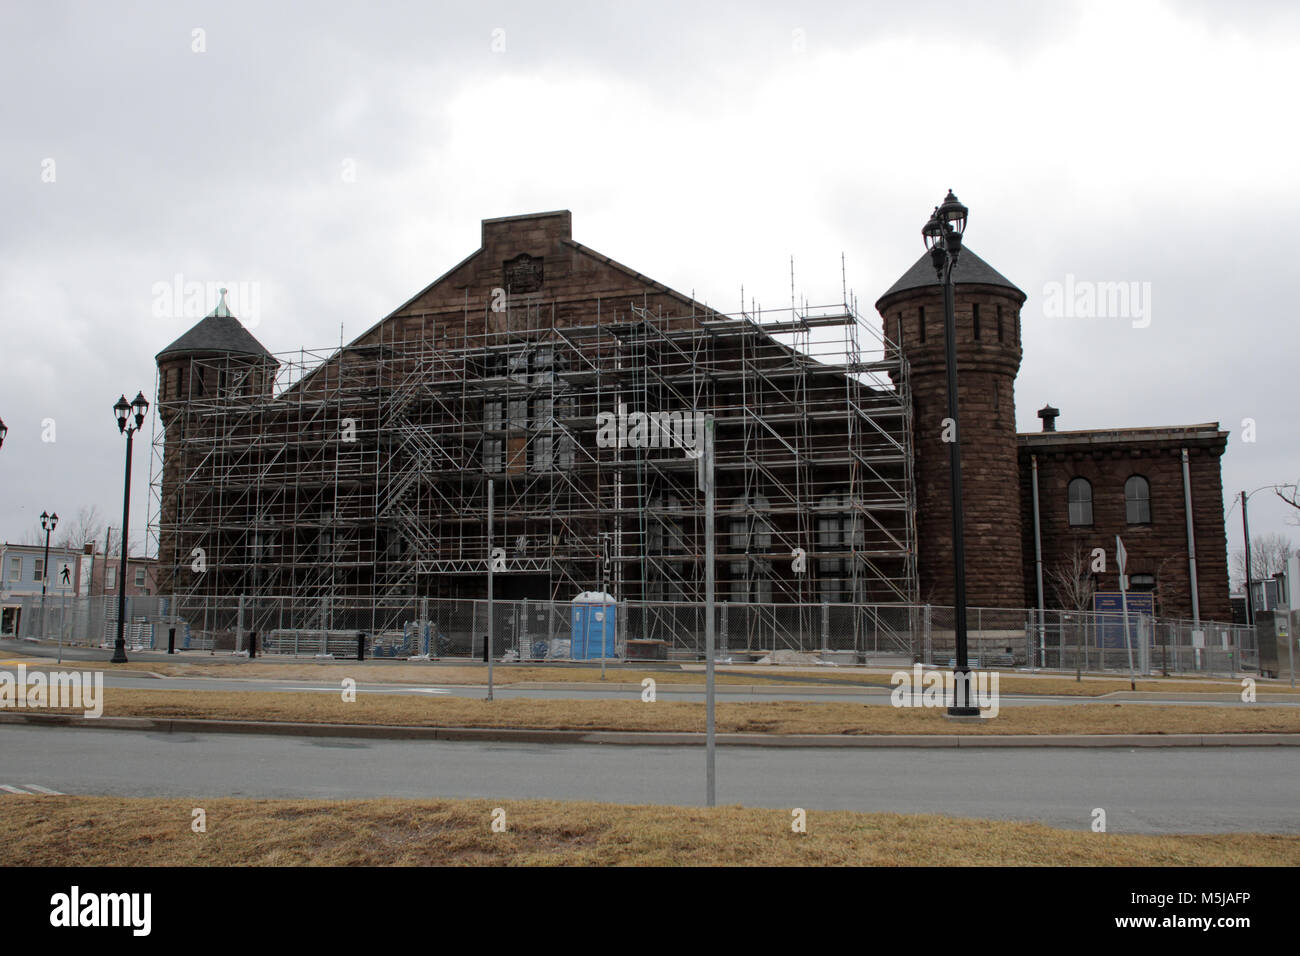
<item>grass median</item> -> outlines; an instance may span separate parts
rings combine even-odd
[[[104,715],[165,718],[196,718],[449,727],[532,728],[549,730],[703,732],[706,706],[702,703],[663,701],[644,703],[631,691],[628,699],[587,700],[514,698],[493,700],[360,693],[352,703],[338,695],[315,692],[254,692],[146,690],[107,688],[104,693]],[[1102,703],[1004,707],[996,718],[970,723],[949,721],[940,708],[896,708],[883,704],[748,701],[717,704],[716,729],[723,733],[812,734],[929,734],[1300,733],[1300,709],[1190,706]]]
[[[336,660],[328,662],[217,659],[156,662],[134,662],[110,668],[145,671],[165,676],[283,680],[336,681],[347,675],[361,682],[459,686],[487,684],[487,670],[484,665]],[[742,670],[719,668],[715,680],[728,685],[849,687],[856,685],[891,686],[890,675],[902,668],[863,670],[840,668],[786,668],[765,666]],[[1067,696],[1097,696],[1131,690],[1127,677],[1089,675],[1078,681],[1067,675],[1029,674],[999,671],[999,689],[1001,693]],[[498,665],[494,669],[494,682],[503,685],[535,683],[600,683],[600,668],[593,665],[563,664],[546,666]],[[1136,681],[1136,691],[1177,695],[1206,694],[1240,694],[1241,681],[1164,678]],[[688,665],[687,669],[670,666],[660,669],[607,668],[605,683],[639,683],[647,676],[660,683],[698,685],[705,681],[703,665]],[[1295,693],[1287,683],[1256,680],[1256,690],[1259,695]]]
[[[1063,830],[1032,823],[963,819],[932,815],[808,811],[805,834],[792,833],[791,809],[759,809],[730,806],[711,809],[542,801],[426,800],[318,801],[217,799],[191,800],[94,797],[7,797],[0,818],[0,866],[208,866],[581,865],[836,866],[840,865],[1119,866],[1300,865],[1300,837],[1252,834],[1153,836]],[[195,806],[204,810],[206,832],[192,832]],[[491,830],[494,809],[505,810],[505,832]]]

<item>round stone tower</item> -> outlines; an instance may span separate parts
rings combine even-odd
[[[967,595],[968,607],[1025,607],[1014,383],[1021,359],[1020,312],[1027,296],[965,246],[953,270]],[[951,604],[954,596],[950,467],[950,428],[945,428],[948,402],[945,356],[943,289],[927,252],[877,301],[891,357],[900,347],[909,367],[917,511],[919,596],[922,603]]]
[[[226,289],[221,289],[221,298],[214,310],[156,356],[158,372],[157,412],[165,433],[159,507],[158,594],[173,594],[176,574],[190,574],[188,552],[183,541],[178,547],[177,534],[185,474],[189,471],[185,459],[186,439],[199,437],[203,428],[229,427],[230,417],[208,414],[221,403],[229,408],[269,396],[273,390],[277,361],[231,312],[226,301]]]

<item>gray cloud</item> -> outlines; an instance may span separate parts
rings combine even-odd
[[[6,359],[0,411],[11,432],[0,452],[0,536],[16,539],[44,508],[72,514],[84,503],[118,514],[122,447],[108,408],[120,392],[152,391],[154,354],[194,321],[152,316],[153,286],[177,276],[208,283],[259,282],[262,312],[255,334],[273,351],[327,346],[363,330],[476,247],[480,218],[570,207],[578,240],[727,310],[738,307],[740,287],[768,307],[788,304],[790,254],[801,293],[816,302],[839,297],[841,253],[863,310],[921,253],[919,225],[949,185],[971,205],[970,246],[1026,291],[1025,359],[1017,385],[1020,428],[1038,428],[1033,412],[1049,399],[1063,410],[1061,428],[1219,421],[1235,433],[1224,463],[1225,493],[1300,478],[1292,367],[1297,343],[1285,227],[1298,213],[1290,168],[1296,145],[1284,72],[1300,31],[1290,4],[954,4],[480,4],[452,10],[421,3],[322,3],[293,8],[250,3],[10,5],[0,16],[3,149],[0,153],[0,339]],[[1087,280],[1151,282],[1154,321],[1144,330],[1120,320],[1049,319],[1042,314],[1043,285],[1069,274]],[[1252,529],[1286,530],[1286,507],[1264,493],[1252,499]],[[148,449],[137,450],[132,526],[141,527],[147,501]],[[1241,419],[1257,419],[1258,442],[1240,442]],[[42,419],[56,419],[57,442],[40,442]],[[193,29],[205,30],[206,53],[191,52]],[[56,161],[57,181],[41,182],[44,159]],[[504,30],[504,52],[492,52],[494,29]]]

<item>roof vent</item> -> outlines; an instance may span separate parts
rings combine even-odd
[[[226,298],[227,292],[227,288],[220,288],[220,301],[211,313],[209,313],[209,317],[232,317]]]
[[[1042,432],[1056,432],[1055,420],[1060,414],[1059,409],[1052,407],[1049,403],[1037,412],[1038,417],[1043,421]]]

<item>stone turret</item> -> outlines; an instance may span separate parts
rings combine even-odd
[[[158,594],[170,594],[176,569],[175,535],[166,531],[175,527],[179,495],[184,493],[182,477],[187,470],[183,459],[187,431],[203,427],[204,416],[188,414],[206,404],[215,407],[217,403],[232,405],[269,396],[273,389],[278,362],[231,312],[226,301],[226,289],[221,289],[221,299],[213,311],[157,355],[158,380],[157,411],[165,432],[159,518],[161,528],[158,570]]]
[[[1014,385],[1021,358],[1020,310],[1027,296],[966,247],[962,251],[953,271],[968,605],[972,607],[1024,607],[1020,499]],[[909,366],[917,504],[918,562],[921,601],[943,605],[953,602],[953,562],[949,460],[950,445],[943,441],[947,404],[943,290],[927,252],[876,302],[892,357],[900,348]]]
[[[178,410],[178,403],[203,399],[258,397],[268,394],[273,385],[277,361],[231,312],[226,301],[226,289],[221,289],[221,300],[212,312],[156,356],[159,373],[159,411],[165,426]]]

